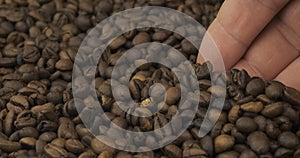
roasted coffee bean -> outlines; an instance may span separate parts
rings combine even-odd
[[[286,157],[291,157],[293,152],[291,152],[293,151],[288,149],[282,148],[278,148],[280,149],[277,149],[275,153],[275,157],[279,157],[286,158],[284,157],[288,158]]]
[[[269,120],[267,120],[267,125],[265,130],[267,135],[272,138],[275,139],[279,136],[280,132],[280,130],[277,124],[276,123],[276,122]]]
[[[108,151],[105,151],[101,153],[98,157],[99,158],[113,158],[113,154],[112,153]]]
[[[75,139],[68,139],[67,141],[66,139],[65,145],[66,149],[71,152],[74,153],[79,154],[77,153],[82,153],[84,150],[84,146],[79,140]]]
[[[45,147],[47,143],[45,141],[41,140],[38,139],[36,142],[35,149],[37,154],[40,154],[44,152],[44,145]]]
[[[69,138],[74,138],[74,139],[78,138],[78,136],[74,128],[75,127],[69,124],[61,124],[58,129],[57,134],[58,132],[58,137],[60,138],[71,139]]]
[[[271,82],[269,86],[268,85],[265,91],[266,95],[271,99],[276,100],[283,95],[284,86],[281,83],[273,81],[274,82]]]
[[[258,126],[253,119],[252,119],[248,117],[243,117],[239,118],[236,122],[236,126],[238,130],[244,133],[250,133],[256,130]]]
[[[126,43],[126,38],[124,36],[120,36],[118,37],[114,40],[113,40],[111,44],[110,42],[110,48],[113,50],[117,49]]]
[[[263,104],[260,102],[249,102],[241,105],[241,109],[246,112],[250,112],[257,113],[262,111],[263,109]]]
[[[22,143],[20,144],[26,148],[30,148],[34,149],[36,144],[36,140],[37,141],[35,138],[31,137],[25,137],[19,140],[21,141],[18,142]]]
[[[16,58],[0,58],[0,66],[3,67],[11,67],[17,64]]]
[[[134,46],[137,45],[148,42],[152,41],[151,40],[151,38],[149,34],[145,32],[141,32],[137,34],[132,41],[132,43]]]
[[[228,150],[232,148],[235,142],[235,138],[231,136],[223,134],[224,135],[220,135],[215,138],[214,143],[215,148],[215,152],[218,153]]]
[[[51,144],[48,144],[44,146],[44,150],[46,154],[50,157],[67,157],[68,153],[65,149],[61,148]]]
[[[281,114],[282,114],[283,110],[283,103],[281,102],[276,102],[278,103],[274,103],[266,106],[261,113],[265,116],[268,117],[272,118],[277,116]]]
[[[216,158],[238,158],[239,156],[239,154],[237,152],[233,151],[226,151],[228,152],[224,152],[216,156]]]
[[[292,149],[296,146],[299,145],[299,139],[294,133],[290,132],[284,132],[280,134],[278,138],[278,140],[279,144],[283,146],[284,147],[291,149]]]
[[[265,90],[265,84],[263,80],[259,78],[254,78],[250,81],[249,82],[246,87],[246,93],[251,95],[253,96],[257,96],[259,94],[263,93]]]
[[[93,151],[89,150],[87,151],[86,151],[79,155],[78,158],[96,158],[97,157],[95,153]]]
[[[233,127],[231,131],[231,134],[235,139],[237,143],[244,143],[246,139],[246,138],[245,134],[242,133],[238,131],[239,130],[235,127]]]
[[[21,129],[16,131],[10,135],[9,140],[12,141],[17,141],[24,137],[29,137],[38,138],[39,134],[39,133],[35,128],[31,127],[25,127]]]
[[[54,139],[57,138],[57,134],[54,132],[46,132],[42,133],[39,137],[39,140],[42,140],[46,142],[50,142]]]
[[[121,117],[117,117],[113,119],[112,122],[113,123],[122,128],[125,129],[127,128],[127,123],[125,119]]]
[[[182,150],[178,147],[175,145],[170,144],[170,145],[165,146],[164,149],[165,154],[169,157],[177,158],[181,158],[183,153],[182,154]]]
[[[1,138],[0,143],[0,149],[6,152],[14,152],[21,149],[21,144],[18,142],[9,141]]]
[[[198,157],[203,157],[208,156],[207,154],[203,149],[199,148],[191,148],[187,149],[184,149],[183,152],[183,156],[182,156],[183,158]]]
[[[234,106],[233,106],[229,112],[228,116],[228,120],[232,123],[236,123],[235,122],[239,117],[240,110],[240,106],[236,105]]]
[[[266,154],[269,150],[270,147],[269,140],[267,136],[267,135],[260,131],[256,131],[252,133],[247,137],[247,143],[251,148],[254,151],[258,154]]]
[[[14,125],[17,129],[21,129],[21,128],[29,126],[33,127],[35,126],[37,122],[32,113],[30,110],[25,110],[23,111],[19,114],[17,116],[16,121],[14,121]]]
[[[256,153],[249,149],[250,150],[245,150],[241,153],[240,158],[257,158]]]
[[[178,100],[179,100],[181,96],[181,92],[180,88],[176,87],[171,87],[167,90],[166,94],[167,92],[166,96],[167,94],[166,98],[166,102],[168,105],[172,105],[176,104]]]
[[[115,149],[110,147],[111,146],[108,146],[100,141],[100,140],[97,139],[99,138],[94,138],[91,143],[91,147],[94,151],[94,152],[98,154],[104,152],[104,151],[108,151],[112,153],[115,153]]]
[[[255,123],[258,125],[258,129],[261,131],[265,131],[267,125],[267,121],[265,117],[261,116],[256,116],[254,119]]]
[[[286,87],[284,90],[283,99],[287,101],[288,102],[292,103],[293,105],[298,106],[300,105],[300,92],[292,88]]]
[[[39,129],[37,130],[41,132],[50,131],[56,131],[58,127],[57,123],[55,122],[50,121],[46,120],[41,121],[39,124],[38,124],[36,128]]]
[[[7,114],[5,119],[4,122],[4,133],[9,136],[12,132],[13,130],[13,122],[15,118],[15,112],[12,110],[10,110]]]
[[[65,142],[67,141],[63,138],[57,138],[53,140],[52,139],[51,144],[56,146],[59,147],[64,148],[65,146]]]

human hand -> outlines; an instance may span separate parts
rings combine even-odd
[[[300,91],[300,0],[226,0],[222,6],[217,17],[210,26],[206,35],[200,48],[200,52],[207,51],[209,52],[213,42],[217,46],[223,58],[225,67],[227,69],[233,68],[244,69],[252,76],[258,76],[263,78],[266,80],[276,80],[281,82]],[[203,62],[204,60],[202,56],[198,55],[197,62]]]

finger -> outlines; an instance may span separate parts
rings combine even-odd
[[[294,0],[296,1],[291,1],[279,15],[279,19],[284,23],[289,30],[282,30],[281,32],[287,36],[300,39],[300,22],[299,18],[294,19],[296,18],[294,17],[299,17],[300,13],[300,1],[298,0]],[[291,42],[296,42],[294,43],[290,43],[296,47],[296,49],[300,51],[300,40],[291,40]],[[299,36],[294,36],[297,35]]]
[[[277,76],[280,72],[299,56],[299,51],[300,39],[299,37],[292,28],[293,28],[300,23],[295,21],[300,21],[300,17],[295,14],[293,14],[294,21],[289,21],[286,23],[280,20],[275,18],[265,29],[258,37],[248,50],[243,59],[234,66],[239,69],[246,69],[250,75],[254,76],[258,76],[262,77],[267,80],[270,80]],[[289,5],[293,5],[295,7],[300,11],[300,0],[295,3],[295,1],[289,4],[279,15],[284,14],[291,12]]]
[[[300,91],[300,61],[300,57],[299,57],[295,60],[280,73],[280,74],[274,79],[283,83],[287,86],[292,87]]]
[[[286,5],[289,0],[226,0],[221,8],[217,17],[211,25],[208,30],[209,36],[204,37],[203,41],[214,41],[220,51],[225,63],[225,67],[229,68],[237,62],[241,58],[245,51],[253,40],[263,29],[280,10]],[[200,48],[200,53],[206,50],[210,50],[206,47],[210,47],[215,44],[213,43],[206,42],[206,45],[202,44]],[[203,58],[199,55],[198,62],[203,62]],[[206,39],[211,37],[213,39]]]

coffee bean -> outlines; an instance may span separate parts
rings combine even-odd
[[[91,147],[94,151],[94,152],[98,154],[103,152],[106,151],[113,153],[115,153],[115,149],[110,147],[111,146],[108,146],[100,141],[100,140],[97,139],[99,138],[94,138],[91,143]]]
[[[65,142],[67,141],[63,138],[55,138],[55,139],[51,141],[51,144],[61,148],[64,148],[65,146]]]
[[[145,32],[141,32],[137,34],[132,41],[132,43],[134,46],[137,45],[148,42],[152,41],[151,40],[151,39],[150,35]]]
[[[78,158],[90,158],[93,157],[91,158],[97,157],[95,153],[91,150],[87,150],[89,151],[86,151],[79,155]]]
[[[236,122],[236,126],[238,130],[244,133],[250,133],[256,130],[258,126],[253,119],[252,119],[248,117],[243,117],[239,118]]]
[[[182,157],[182,153],[183,154],[181,149],[175,145],[170,144],[170,145],[165,146],[164,149],[165,154],[170,157],[176,158],[180,158]]]
[[[278,103],[274,103],[266,106],[261,113],[265,116],[268,117],[272,118],[277,116],[281,114],[282,114],[283,110],[283,103],[281,102],[276,102]]]
[[[249,149],[250,150],[245,150],[241,153],[240,158],[257,158],[256,153]]]
[[[17,141],[24,137],[29,137],[38,138],[39,134],[39,132],[37,131],[38,130],[32,127],[25,127],[12,133],[9,138],[10,141]]]
[[[277,124],[276,123],[276,122],[269,120],[267,120],[267,125],[265,131],[266,129],[266,134],[270,137],[274,139],[275,139],[279,136],[280,132],[280,130]]]
[[[209,92],[213,95],[217,97],[226,97],[226,91],[223,87],[219,86],[211,86],[207,91]]]
[[[252,133],[247,137],[247,143],[251,148],[254,151],[258,154],[264,154],[268,152],[270,147],[269,140],[267,136],[263,132],[259,131],[256,131]]]
[[[289,106],[285,106],[284,109],[284,113],[283,111],[282,115],[287,117],[292,121],[297,121],[299,116],[298,115],[296,111],[291,107]]]
[[[260,101],[264,104],[270,104],[274,102],[270,99],[264,94],[261,94],[256,97],[258,101]]]
[[[38,124],[36,128],[39,129],[37,130],[41,132],[50,131],[56,131],[58,127],[57,123],[55,122],[50,121],[46,120],[41,121],[39,124]]]
[[[294,154],[293,157],[295,158],[299,156],[300,154],[300,150],[298,149],[297,149]]]
[[[275,157],[292,157],[293,151],[288,149],[282,148],[278,148],[280,149],[277,149],[275,153]]]
[[[113,158],[113,154],[107,151],[105,151],[101,153],[98,157],[99,158]]]
[[[54,146],[56,145],[48,144],[46,146],[45,144],[44,150],[47,155],[51,157],[67,157],[68,154],[66,150],[60,147]]]
[[[247,84],[246,89],[246,93],[251,95],[253,96],[257,96],[259,94],[263,93],[265,90],[265,84],[263,80],[259,78],[254,78]]]
[[[189,149],[184,149],[183,152],[183,156],[182,156],[183,158],[198,157],[203,157],[208,156],[207,154],[203,149],[199,148],[187,148]]]
[[[117,117],[113,119],[112,122],[113,123],[120,127],[124,129],[127,129],[127,123],[125,119],[121,117]]]
[[[22,57],[23,55],[23,60],[26,62],[33,63],[38,62],[36,61],[40,58],[40,54],[38,48],[37,48],[33,46],[25,46],[24,51]]]
[[[228,150],[232,148],[235,142],[235,141],[234,137],[227,135],[224,134],[217,136],[214,141],[215,151],[217,153],[218,153]]]
[[[58,137],[61,138],[69,139],[74,138],[74,139],[78,138],[78,136],[75,130],[73,125],[67,124],[61,124],[58,128],[57,134],[58,132]]]
[[[198,50],[187,40],[183,39],[185,40],[182,40],[181,44],[182,50],[182,52],[190,55],[191,54],[197,54]]]
[[[21,108],[23,109],[29,109],[29,104],[27,100],[24,96],[20,95],[15,95],[17,96],[13,96],[10,100],[11,103],[17,106],[23,107]]]
[[[216,156],[216,158],[238,158],[239,156],[239,154],[237,152],[233,151],[226,151],[228,152],[224,152]]]
[[[299,145],[299,140],[295,134],[291,132],[284,132],[280,134],[278,138],[278,140],[279,144],[283,146],[284,147],[291,149],[292,149],[296,146]]]
[[[265,117],[261,116],[256,116],[254,119],[255,123],[258,125],[258,129],[261,131],[265,131],[266,125],[267,125],[267,121]]]
[[[140,97],[140,90],[138,86],[137,80],[131,80],[129,83],[129,89],[131,93],[133,98],[135,99],[139,99]],[[121,87],[118,88],[120,89],[119,93],[125,93],[126,95],[126,89],[127,89],[124,85],[121,89]],[[126,100],[129,99],[127,98],[129,97],[123,94],[124,95],[121,95],[125,97],[122,99]]]
[[[21,128],[29,126],[33,127],[35,126],[37,122],[32,113],[30,110],[25,110],[23,111],[17,115],[17,117],[15,121],[14,120],[14,125],[17,129],[21,129]]]
[[[265,91],[266,95],[270,98],[274,100],[276,100],[280,97],[282,96],[284,87],[282,84],[274,81],[275,82],[271,82],[269,86],[268,85]]]
[[[236,123],[235,122],[239,117],[240,110],[240,106],[236,105],[234,106],[233,106],[229,112],[228,116],[228,120],[232,123]]]
[[[300,92],[292,88],[286,87],[284,90],[283,99],[288,102],[292,103],[293,105],[298,106],[300,105]]]
[[[15,112],[12,110],[10,110],[7,114],[5,119],[4,122],[4,133],[9,136],[12,132],[13,130],[13,122],[15,118]]]
[[[167,90],[166,94],[167,92],[166,96],[167,94],[166,99],[166,103],[169,105],[173,105],[177,103],[181,96],[181,92],[180,88],[176,87],[171,87]]]
[[[40,140],[47,142],[51,142],[53,139],[57,138],[57,134],[54,132],[46,132],[42,133],[39,137],[39,141]]]
[[[73,66],[73,64],[71,60],[66,59],[62,59],[60,60],[55,64],[55,68],[59,70],[65,71],[68,70],[72,70]]]
[[[77,153],[81,153],[83,152],[85,147],[84,146],[79,140],[75,139],[68,139],[67,141],[66,139],[65,145],[66,149],[71,152],[74,153],[79,154]]]
[[[0,149],[6,152],[14,152],[21,149],[21,144],[18,142],[9,141],[4,139],[1,139],[0,142]]]
[[[68,117],[73,117],[78,115],[77,110],[75,106],[74,100],[72,99],[68,101],[64,104],[63,109],[63,114]]]
[[[37,154],[40,154],[44,152],[44,147],[47,143],[45,141],[41,140],[38,139],[36,142],[35,148],[36,147],[35,149]]]
[[[201,65],[200,64],[196,64],[195,67],[196,77],[197,75],[198,80],[200,79],[204,79],[208,77],[210,74],[210,70],[212,67],[213,66],[209,63],[205,63]]]
[[[120,153],[119,151],[115,157],[116,158],[132,158],[133,156],[129,153],[124,151],[120,151]]]
[[[0,58],[0,66],[3,67],[11,67],[15,65],[16,65],[16,58]]]
[[[35,138],[31,137],[25,137],[19,140],[21,141],[18,142],[22,143],[20,144],[26,148],[33,148],[34,150],[36,143],[37,140]]]
[[[110,43],[110,48],[113,50],[117,49],[126,43],[126,38],[124,36],[120,36],[118,37]]]
[[[241,109],[246,112],[250,112],[257,113],[262,111],[263,109],[263,104],[260,102],[248,102],[250,103],[246,103],[241,105]]]

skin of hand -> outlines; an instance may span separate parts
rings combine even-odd
[[[276,80],[281,82],[300,91],[300,0],[225,0],[216,18],[208,29],[199,50],[200,52],[207,51],[211,51],[210,47],[216,46],[221,54],[226,69],[234,68],[247,70],[251,76],[258,76],[264,78],[266,81],[271,80]],[[197,60],[200,63],[206,60],[199,54]]]

